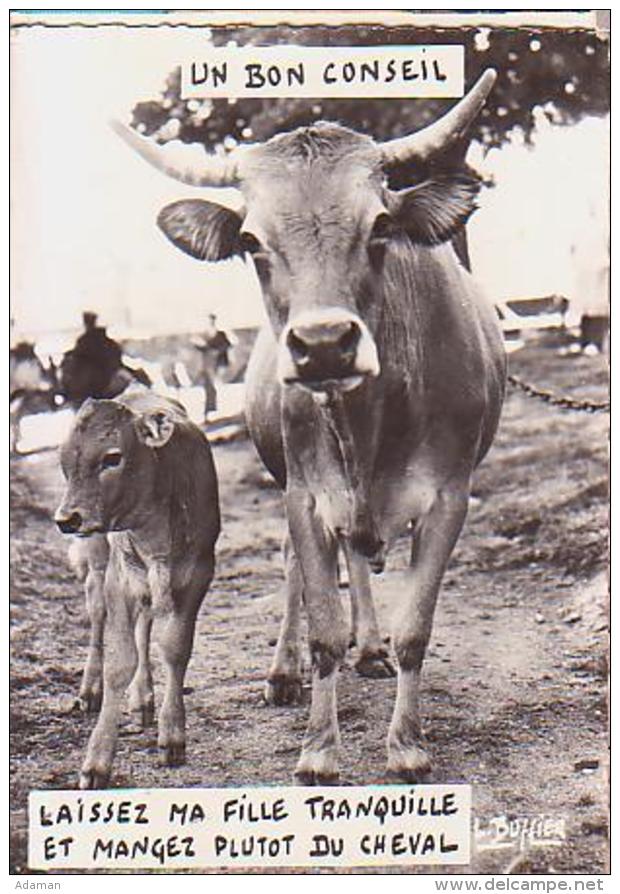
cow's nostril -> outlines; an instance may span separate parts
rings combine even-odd
[[[338,344],[340,351],[344,354],[349,354],[354,352],[357,348],[360,339],[361,333],[359,326],[352,320],[346,332],[339,337]]]
[[[73,512],[70,516],[61,518],[56,518],[56,522],[57,526],[62,533],[67,534],[77,533],[82,525],[82,518],[79,512]]]
[[[296,334],[294,330],[290,330],[287,339],[287,344],[294,362],[298,365],[302,365],[309,362],[309,350],[307,344]]]

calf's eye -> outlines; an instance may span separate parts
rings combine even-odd
[[[105,454],[101,461],[101,469],[109,469],[118,467],[120,464],[122,459],[122,455],[120,451],[110,451]]]

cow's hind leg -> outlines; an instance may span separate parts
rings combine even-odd
[[[467,510],[468,490],[464,486],[439,493],[430,511],[420,522],[414,534],[415,539],[412,554],[411,577],[406,595],[395,619],[393,640],[398,662],[397,696],[387,742],[388,757],[387,768],[389,773],[409,782],[418,781],[430,771],[430,761],[422,745],[422,733],[419,712],[419,693],[420,675],[426,648],[430,637],[437,596],[442,576],[463,524]]]
[[[138,658],[134,634],[135,616],[125,599],[116,595],[110,597],[106,592],[106,605],[107,611],[105,637],[104,676],[104,688],[102,705],[98,720],[90,738],[82,768],[79,784],[82,789],[104,788],[109,780],[118,734],[118,728],[123,698],[137,668]]]
[[[358,657],[355,663],[355,670],[362,676],[373,678],[386,678],[395,676],[395,670],[389,659],[387,650],[381,641],[371,589],[368,562],[366,558],[358,554],[346,541],[343,545],[347,564],[351,599],[353,638],[358,650]]]
[[[138,666],[128,692],[130,711],[138,717],[140,726],[144,729],[154,724],[154,691],[149,652],[152,623],[152,615],[150,609],[143,607],[137,619],[135,633],[138,656]]]
[[[303,594],[303,581],[298,560],[291,545],[290,538],[287,537],[284,546],[286,600],[285,611],[282,621],[277,645],[265,688],[265,698],[267,702],[276,705],[294,704],[301,700],[302,688],[300,644],[300,617]]]

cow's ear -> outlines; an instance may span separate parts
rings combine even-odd
[[[157,220],[158,225],[171,242],[186,253],[199,260],[216,261],[229,258],[239,253],[239,232],[242,220],[237,213],[219,204],[199,199],[190,199],[175,202],[165,207],[159,214]]]
[[[450,240],[465,223],[476,208],[476,198],[480,188],[480,179],[472,175],[461,173],[452,174],[448,173],[435,175],[413,187],[390,195],[390,210],[414,243],[433,246]]]
[[[147,446],[154,448],[160,448],[166,445],[169,441],[173,434],[175,425],[174,421],[163,411],[141,414],[136,423],[136,429],[139,440]]]

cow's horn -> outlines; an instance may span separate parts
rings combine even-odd
[[[112,120],[109,125],[121,138],[143,158],[153,166],[167,175],[188,185],[200,187],[216,187],[233,186],[238,183],[237,164],[233,154],[223,156],[208,154],[195,144],[190,145],[175,141],[175,145],[168,144],[161,146],[118,121]]]
[[[468,93],[440,119],[422,130],[410,135],[388,141],[382,145],[384,164],[388,166],[417,160],[422,161],[452,144],[467,130],[482,108],[495,82],[497,75],[494,69],[488,68]]]

